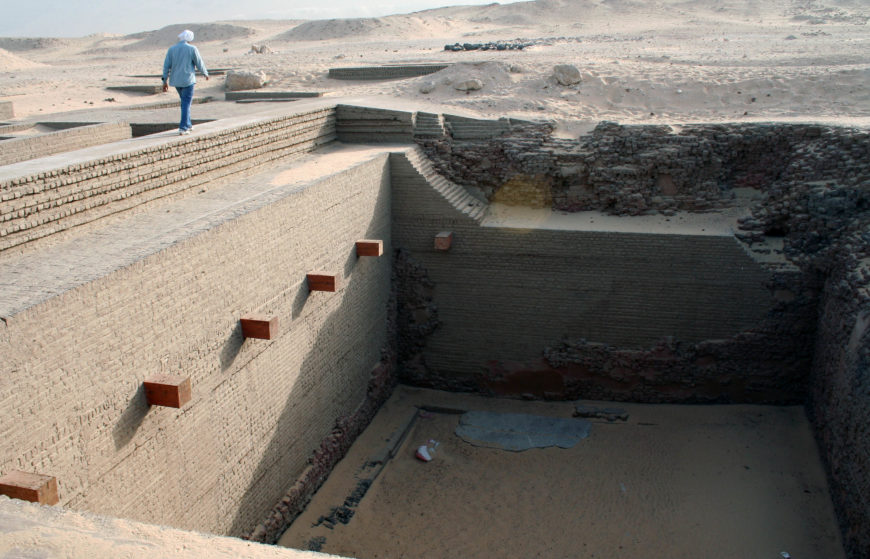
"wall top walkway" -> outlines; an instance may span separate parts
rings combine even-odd
[[[0,255],[0,316],[7,318],[48,299],[122,268],[183,240],[300,191],[325,178],[379,157],[385,157],[397,148],[336,144],[319,149],[287,165],[272,167],[259,173],[228,178],[193,196],[176,200],[143,213],[137,214],[40,250]]]
[[[176,130],[122,141],[25,161],[0,167],[0,182],[84,163],[103,158],[127,154],[168,143],[180,143],[272,118],[285,118],[334,107],[336,103],[321,99],[313,99],[302,102],[277,106],[259,106],[258,110],[239,109],[239,104],[221,102],[205,111],[195,107],[196,119],[213,119],[215,121],[197,125],[193,134],[179,137]],[[65,121],[88,122],[172,122],[178,119],[177,109],[161,109],[153,112],[149,118],[142,118],[128,111],[111,111],[74,114],[68,112],[65,119],[60,115],[53,115],[54,118],[41,118],[40,122],[60,122]]]

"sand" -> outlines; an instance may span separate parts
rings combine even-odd
[[[447,8],[379,18],[312,21],[248,21],[185,23],[125,36],[103,34],[73,39],[0,39],[0,93],[0,101],[13,101],[18,119],[83,108],[136,105],[175,94],[148,96],[105,90],[106,86],[156,83],[156,79],[126,77],[160,72],[164,53],[182,27],[192,28],[207,65],[261,71],[271,76],[271,89],[320,91],[332,97],[376,98],[409,102],[458,114],[546,119],[559,122],[568,135],[603,119],[625,122],[816,121],[861,126],[870,124],[870,36],[867,25],[870,7],[859,0],[823,0],[815,2],[728,0],[665,0],[657,2],[540,0],[513,4]],[[350,82],[327,78],[329,67],[434,62],[455,64],[436,74],[408,80]],[[444,44],[513,40],[531,45],[523,50],[446,52]],[[582,73],[581,83],[562,87],[551,77],[556,64],[574,64]],[[197,94],[222,98],[224,78],[198,83]],[[467,77],[479,78],[484,84],[480,91],[460,92],[453,85]],[[249,54],[252,44],[269,46],[269,54]],[[428,83],[433,91],[421,94],[421,85]]]
[[[308,549],[313,543],[325,552],[362,559],[383,558],[501,557],[695,559],[699,557],[775,559],[784,551],[795,557],[836,559],[844,556],[824,473],[803,408],[740,405],[720,406],[685,406],[591,403],[624,408],[629,414],[627,422],[594,420],[589,437],[570,449],[549,448],[514,452],[472,446],[454,435],[459,415],[427,412],[417,418],[396,456],[381,471],[357,505],[349,522],[329,528],[318,520],[343,504],[363,480],[372,478],[377,469],[365,465],[388,445],[387,439],[405,423],[415,404],[571,417],[574,404],[500,400],[401,387],[391,398],[302,514],[280,540],[280,545]],[[434,461],[426,463],[414,459],[415,448],[430,438],[440,441]]]

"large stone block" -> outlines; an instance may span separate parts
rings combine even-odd
[[[229,71],[226,76],[225,83],[225,89],[228,91],[237,91],[263,88],[269,81],[269,76],[262,72],[236,71]]]

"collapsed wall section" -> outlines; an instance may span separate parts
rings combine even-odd
[[[522,228],[475,221],[433,187],[404,154],[391,155],[394,242],[417,271],[404,302],[409,323],[426,331],[425,341],[410,342],[416,350],[404,352],[403,371],[407,380],[429,386],[535,397],[622,399],[638,401],[741,401],[802,402],[809,366],[814,314],[812,293],[799,291],[798,271],[772,270],[753,260],[731,235],[692,235]],[[450,250],[436,250],[434,237],[442,230],[454,233]]]
[[[348,168],[337,163],[315,179],[306,171],[293,180],[292,169],[256,175],[204,192],[202,202],[189,198],[156,209],[164,226],[138,230],[135,219],[110,230],[99,229],[52,246],[60,254],[78,254],[72,267],[54,266],[55,273],[85,280],[23,307],[10,304],[0,312],[0,401],[5,415],[0,434],[0,472],[15,469],[48,473],[59,479],[61,506],[200,531],[239,536],[249,534],[308,466],[309,458],[331,437],[336,425],[370,400],[372,373],[382,374],[381,358],[388,341],[389,258],[357,258],[353,243],[360,238],[382,239],[390,251],[390,210],[387,156],[381,153]],[[192,381],[192,401],[179,410],[147,405],[142,380],[161,373],[187,376]],[[3,255],[4,279],[43,287],[57,279],[52,274],[28,278],[29,271],[45,269],[33,260],[54,254],[46,250]],[[281,332],[271,340],[244,339],[238,319],[252,312],[278,317]],[[333,270],[341,281],[335,293],[311,292],[305,274],[314,270]],[[119,250],[112,239],[177,235],[156,252],[139,248]],[[126,260],[132,250],[134,259],[93,280],[86,268],[111,259]],[[217,198],[200,217],[188,212],[208,198]],[[177,146],[169,142],[163,148],[171,153]],[[250,194],[253,187],[264,189],[260,195]]]

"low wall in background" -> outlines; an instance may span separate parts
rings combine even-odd
[[[131,126],[126,123],[102,123],[48,132],[34,136],[27,136],[7,139],[0,142],[0,165],[5,165],[93,146],[124,140],[132,137]]]

